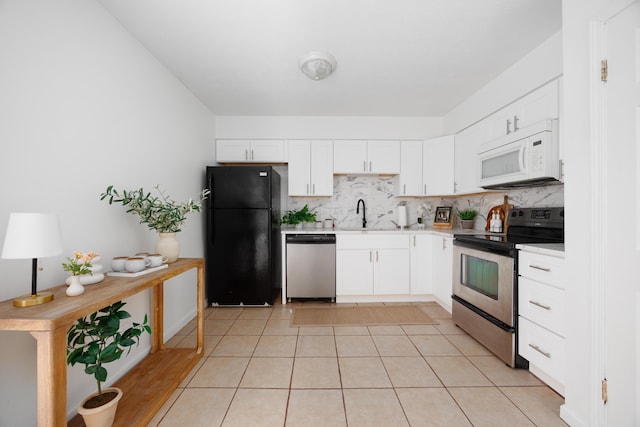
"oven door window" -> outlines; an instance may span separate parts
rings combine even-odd
[[[466,254],[461,254],[461,271],[460,284],[474,290],[495,300],[498,300],[499,278],[499,266],[497,262],[479,258]]]

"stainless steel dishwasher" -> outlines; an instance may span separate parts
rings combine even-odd
[[[286,238],[286,295],[288,302],[293,298],[329,299],[335,302],[336,288],[336,239],[335,234],[288,234]]]

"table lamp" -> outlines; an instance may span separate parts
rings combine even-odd
[[[37,292],[37,259],[56,255],[62,252],[60,227],[57,215],[46,213],[11,213],[8,224],[1,257],[5,259],[32,259],[32,284],[31,295],[15,299],[13,303],[14,307],[28,307],[42,304],[53,300],[53,294],[49,292]]]

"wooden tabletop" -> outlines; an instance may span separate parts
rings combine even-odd
[[[66,295],[66,284],[45,290],[54,293],[53,301],[38,306],[26,307],[13,307],[13,299],[0,302],[0,330],[25,331],[51,331],[63,326],[69,325],[75,320],[137,293],[146,288],[152,287],[192,268],[203,267],[204,263],[203,258],[180,258],[167,268],[136,277],[114,277],[107,275],[103,281],[92,285],[85,285],[85,291],[81,296],[70,297]]]

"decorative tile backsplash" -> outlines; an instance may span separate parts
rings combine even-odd
[[[458,196],[417,198],[413,197],[398,197],[394,195],[398,190],[398,176],[340,176],[334,176],[334,194],[332,198],[296,197],[288,197],[288,209],[299,209],[308,203],[310,210],[318,213],[317,219],[334,218],[337,227],[353,228],[362,226],[362,213],[356,215],[356,204],[359,199],[363,199],[366,205],[367,228],[393,228],[398,221],[396,209],[400,202],[406,202],[409,225],[415,224],[419,215],[422,215],[428,227],[433,223],[435,208],[439,206],[453,206],[454,216],[458,209],[474,208],[479,211],[474,229],[484,229],[487,213],[491,207],[502,204],[504,195],[509,196],[509,203],[517,207],[555,207],[564,206],[564,185],[558,185]],[[456,216],[454,227],[459,226]]]

